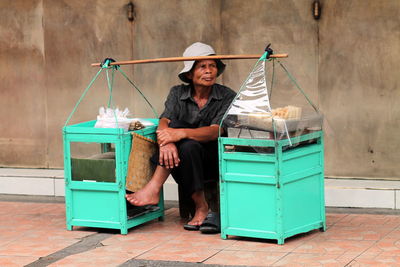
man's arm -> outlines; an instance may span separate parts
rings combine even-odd
[[[158,142],[161,147],[170,143],[174,143],[179,141],[183,139],[192,139],[201,142],[206,142],[218,139],[219,131],[220,126],[215,124],[213,125],[197,128],[180,128],[176,129],[172,128],[163,128],[161,131],[160,128],[157,132]]]
[[[166,118],[162,118],[159,120],[159,124],[157,130],[157,136],[158,142],[160,146],[159,153],[159,164],[162,166],[166,167],[167,169],[171,169],[178,166],[180,161],[177,148],[175,144],[174,143],[170,143],[165,145],[161,145],[158,136],[160,131],[164,131],[162,130],[169,129],[168,126],[170,122],[170,120]]]
[[[192,139],[201,142],[206,142],[215,140],[218,138],[220,126],[216,124],[212,125],[198,128],[194,129],[188,128],[190,129],[181,129],[183,130],[185,134],[185,138]],[[221,127],[221,134],[223,133],[223,129]]]
[[[157,127],[157,132],[169,127],[170,120],[166,118],[162,118],[159,120],[158,129]]]

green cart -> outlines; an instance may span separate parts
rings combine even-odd
[[[324,149],[322,125],[323,116],[279,60],[268,57],[274,52],[267,46],[266,51],[256,64],[225,114],[220,126],[227,130],[227,137],[219,137],[221,225],[221,236],[225,240],[229,235],[270,239],[275,239],[279,244],[283,244],[285,239],[294,235],[316,229],[326,230],[324,194]],[[275,71],[275,65],[282,67],[284,74]],[[271,76],[265,71],[271,67]],[[273,85],[279,90],[272,90]],[[274,80],[275,75],[278,79]]]
[[[69,116],[63,128],[65,184],[66,219],[67,230],[72,230],[74,226],[94,227],[116,229],[120,230],[121,234],[127,234],[129,228],[136,226],[154,219],[164,220],[164,212],[163,191],[160,192],[160,200],[158,204],[144,207],[135,207],[128,203],[125,198],[126,192],[126,179],[131,148],[136,145],[131,133],[135,133],[156,141],[156,130],[158,123],[158,119],[141,119],[142,122],[147,122],[148,126],[140,130],[132,131],[119,127],[118,121],[115,115],[114,128],[95,128],[96,120],[69,125],[68,124],[72,116],[94,82],[103,71],[106,75],[109,95],[108,102],[108,107],[115,107],[113,100],[113,91],[114,73],[118,70],[140,94],[153,110],[154,116],[158,118],[157,112],[139,89],[117,65],[111,66],[113,59],[107,58],[101,65],[101,67],[81,96],[72,112]],[[96,152],[89,157],[81,157],[82,152]]]
[[[323,135],[321,130],[301,136],[291,142],[302,142],[303,144],[291,149],[284,149],[288,144],[288,140],[275,141],[271,140],[257,140],[234,138],[219,138],[220,180],[221,216],[221,235],[224,240],[230,235],[271,239],[276,239],[279,244],[283,244],[285,239],[294,235],[316,229],[326,230],[324,196],[324,163]],[[250,146],[264,148],[267,153],[254,153],[247,151],[243,152],[239,149]],[[311,140],[311,144],[306,142]]]
[[[158,218],[162,220],[164,215],[163,196],[161,192],[158,208],[153,207],[148,210],[142,210],[140,216],[135,216],[130,214],[129,205],[126,201],[125,196],[126,192],[125,187],[126,182],[127,166],[132,143],[132,133],[120,128],[94,128],[96,120],[72,125],[63,128],[64,148],[66,219],[67,229],[72,230],[73,226],[80,226],[119,229],[122,234],[127,234],[129,228],[136,226],[148,221]],[[76,143],[98,143],[100,148],[102,144],[104,154],[108,154],[106,147],[113,147],[115,157],[110,159],[103,156],[87,158],[75,158],[71,156],[71,144]],[[155,132],[158,121],[157,119],[146,119],[155,125],[135,132],[148,138],[155,140]]]

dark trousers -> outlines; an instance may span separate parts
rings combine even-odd
[[[206,142],[204,143],[189,139],[184,139],[176,143],[180,160],[179,166],[172,169],[171,173],[174,179],[183,191],[186,197],[190,197],[195,192],[204,190],[204,184],[206,181],[213,180],[218,181],[219,176],[218,161],[218,145],[217,141]],[[196,128],[185,122],[179,121],[171,121],[168,127],[175,128]],[[157,151],[151,159],[153,163],[159,164],[159,152]]]

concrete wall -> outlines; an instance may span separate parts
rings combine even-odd
[[[62,142],[61,129],[68,116],[97,69],[90,67],[90,63],[98,61],[106,57],[132,58],[132,25],[126,18],[125,6],[127,1],[100,1],[38,0],[32,1],[16,0],[0,1],[0,50],[1,100],[0,166],[32,167],[47,168],[62,167]],[[94,119],[100,105],[106,103],[107,93],[104,79],[100,80],[88,94],[76,113],[73,122]],[[121,87],[119,92],[125,95],[120,105],[125,105],[132,98],[128,87]]]
[[[328,155],[326,163],[327,174],[340,176],[385,178],[400,177],[400,137],[398,133],[400,122],[400,74],[400,1],[396,0],[374,1],[348,1],[330,0],[325,2],[324,13],[319,25],[319,90],[321,97],[320,105],[327,118],[326,154]]]
[[[400,115],[399,106],[395,104],[399,96],[400,10],[400,2],[396,0],[335,0],[323,1],[322,18],[317,22],[311,15],[311,0],[254,0],[245,2],[236,0],[170,0],[134,1],[136,17],[133,23],[127,20],[126,0],[91,0],[87,1],[71,0],[5,0],[0,2],[0,103],[2,107],[0,133],[0,166],[54,168],[62,167],[62,147],[61,128],[82,92],[98,69],[90,67],[92,63],[111,56],[118,60],[180,56],[187,45],[196,41],[210,43],[220,54],[233,54],[262,53],[267,43],[271,42],[276,52],[287,52],[291,56],[283,61],[307,93],[326,116],[326,172],[327,176],[400,178],[400,172],[396,164],[400,159],[400,138],[395,134]],[[182,63],[163,63],[123,67],[160,113],[163,109],[163,103],[170,87],[179,82],[176,75],[182,67]],[[121,107],[128,106],[136,117],[152,117],[151,110],[125,80],[117,77],[114,91],[115,101]],[[107,104],[106,84],[103,77],[96,83],[78,109],[71,122],[94,119],[99,106]],[[228,66],[220,81],[237,91],[254,64],[254,60],[226,61]]]

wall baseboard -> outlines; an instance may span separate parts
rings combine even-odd
[[[400,181],[378,180],[367,179],[333,178],[325,177],[325,202],[327,207],[375,208],[396,209],[400,209]],[[64,186],[64,171],[52,169],[24,169],[0,168],[0,194],[19,195],[46,196],[61,197],[65,195]],[[164,186],[164,199],[167,201],[178,201],[178,196],[177,186],[170,176]]]

